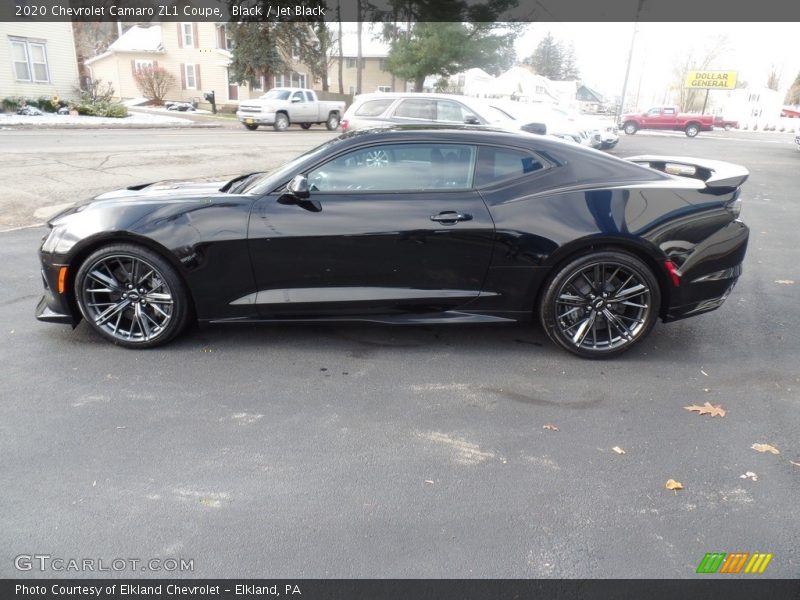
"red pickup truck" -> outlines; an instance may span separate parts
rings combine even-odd
[[[640,129],[681,130],[689,137],[694,137],[701,131],[708,131],[713,130],[714,122],[714,117],[710,115],[680,114],[676,106],[661,106],[652,108],[643,113],[623,115],[621,119],[622,127],[627,135],[633,135]]]

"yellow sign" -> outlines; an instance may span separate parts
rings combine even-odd
[[[684,87],[695,89],[735,89],[737,78],[737,71],[693,71],[688,72]]]

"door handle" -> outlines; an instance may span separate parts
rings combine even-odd
[[[472,215],[466,214],[462,214],[452,211],[446,211],[430,217],[430,220],[433,221],[445,224],[454,224],[461,221],[467,221],[472,220]]]

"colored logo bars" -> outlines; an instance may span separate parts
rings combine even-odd
[[[708,574],[715,573],[736,574],[740,573],[751,574],[760,574],[765,571],[773,556],[773,553],[706,553],[696,571],[698,573]]]

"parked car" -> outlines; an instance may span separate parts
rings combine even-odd
[[[715,116],[713,123],[714,127],[724,128],[725,131],[729,131],[734,128],[739,129],[739,122],[734,120],[725,119],[724,117],[720,116]]]
[[[335,130],[339,125],[341,117],[345,110],[345,103],[340,101],[320,101],[313,90],[301,88],[273,88],[258,99],[242,101],[236,114],[239,120],[248,130],[256,130],[261,125],[272,125],[276,131],[283,131],[293,124],[298,124],[304,129],[308,129],[314,124],[325,124],[328,130]]]
[[[404,126],[347,132],[271,172],[245,175],[226,182],[160,182],[133,186],[101,195],[53,218],[39,252],[45,291],[35,313],[40,320],[76,325],[82,319],[103,338],[127,348],[145,348],[170,341],[193,319],[211,323],[364,321],[397,324],[454,323],[506,323],[537,318],[554,343],[578,356],[607,357],[625,351],[646,336],[660,316],[665,322],[714,310],[722,304],[740,276],[749,230],[740,220],[740,187],[749,176],[745,168],[719,161],[645,156],[624,160],[546,136],[479,127]]]
[[[800,129],[798,129],[797,133],[796,131],[795,142],[799,151],[800,151]]]
[[[490,106],[507,114],[520,124],[520,128],[531,133],[537,133],[534,129],[542,123],[545,127],[545,133],[572,142],[588,146],[593,146],[591,132],[565,111],[547,105],[504,100],[487,100]]]
[[[621,119],[622,127],[627,135],[632,135],[641,129],[680,130],[684,131],[687,137],[696,137],[700,131],[708,131],[713,130],[714,117],[710,115],[680,114],[677,106],[660,106],[652,108],[645,112],[623,115]]]
[[[619,141],[618,129],[613,120],[606,117],[598,116],[582,115],[577,118],[584,129],[588,131],[592,147],[599,149],[610,149],[616,146]]]
[[[510,115],[491,106],[482,100],[470,97],[444,94],[414,93],[370,93],[358,95],[345,113],[341,123],[343,131],[350,131],[363,128],[397,124],[430,124],[435,123],[485,125],[519,130],[519,124],[514,122]]]

